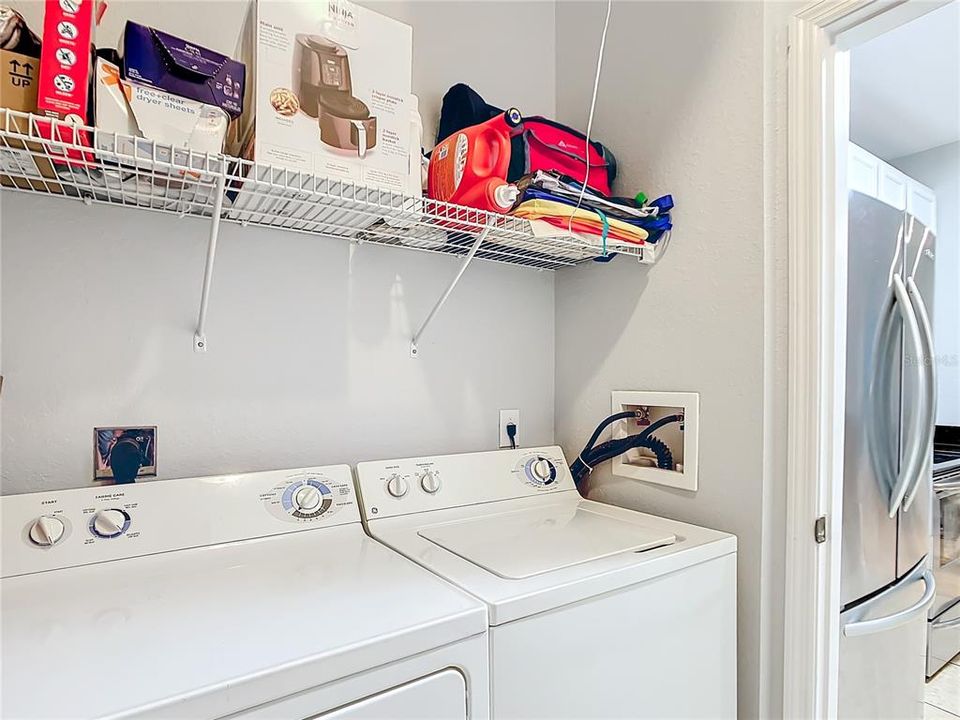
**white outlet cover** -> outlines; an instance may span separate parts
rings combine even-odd
[[[519,409],[501,409],[499,412],[499,448],[511,448],[511,443],[506,431],[507,424],[512,421],[517,425],[517,431],[515,437],[516,446],[520,448],[520,413]]]
[[[638,465],[627,461],[627,455],[618,456],[612,460],[612,475],[695,492],[698,488],[699,399],[699,393],[687,392],[613,391],[611,409],[613,414],[635,407],[672,408],[682,408],[684,417],[683,429],[682,468],[678,470],[669,470]],[[613,438],[627,437],[628,431],[627,421],[619,421],[613,427]]]

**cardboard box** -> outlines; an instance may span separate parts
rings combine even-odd
[[[128,21],[122,38],[123,74],[125,79],[143,86],[149,86],[176,96],[219,108],[234,119],[242,113],[246,70],[243,64],[226,56],[156,29]]]
[[[221,154],[229,122],[229,116],[220,108],[166,92],[157,88],[121,79],[119,67],[102,58],[98,58],[95,80],[97,123],[97,147],[133,158],[138,153],[134,138],[141,137],[154,141],[154,147],[141,148],[141,154],[147,159],[154,157],[150,150],[155,149],[157,159],[170,163],[174,149],[182,148],[206,154]]]
[[[130,91],[129,84],[124,82],[121,77],[119,67],[103,58],[97,58],[94,83],[96,127],[103,132],[98,134],[97,148],[132,154],[134,150],[132,141],[121,148],[119,141],[116,148],[112,147],[112,141],[105,133],[115,133],[126,136],[136,137],[140,135],[138,126],[128,103],[127,96]],[[103,145],[110,142],[110,146]]]
[[[407,25],[345,0],[312,0],[308,2],[263,2],[257,4],[255,47],[255,98],[256,128],[248,127],[253,136],[253,159],[260,163],[289,168],[330,180],[345,180],[369,187],[403,192],[409,186],[411,138],[410,105],[412,66],[412,29]]]
[[[37,107],[39,67],[40,59],[0,49],[0,102],[1,107],[24,112],[35,112]]]
[[[92,45],[94,26],[94,0],[46,0],[40,67],[40,74],[37,107],[40,114],[79,125],[90,125],[92,64]]]
[[[86,131],[72,128],[92,125],[92,99],[93,39],[95,16],[95,0],[46,0],[44,4],[44,24],[40,63],[40,72],[37,105],[37,113],[65,124],[38,123],[38,127],[44,137],[74,146],[90,147],[91,139]],[[62,156],[70,160],[56,163],[58,170],[70,174],[77,172],[84,174],[96,165],[92,154],[73,148],[66,149],[60,144],[46,145],[48,154]]]
[[[33,113],[37,111],[39,59],[0,49],[0,130],[4,133],[0,143],[0,185],[7,187],[32,188],[36,190],[61,193],[60,185],[43,179],[56,179],[56,174],[50,162],[43,157],[43,148],[41,144],[22,140],[11,133],[29,134],[30,129],[26,120],[7,112],[11,110],[26,113]]]
[[[196,204],[205,204],[215,193],[214,174],[223,170],[226,161],[220,156],[211,161],[205,156],[220,154],[229,119],[222,109],[121,79],[119,66],[98,57],[95,81],[97,127],[96,144],[104,170],[113,179],[94,190],[95,196],[131,203],[149,202],[153,208],[180,209],[183,197]],[[147,172],[133,175],[129,174],[129,167],[139,167]],[[177,169],[166,170],[157,163],[173,163]],[[112,168],[121,165],[120,173]]]

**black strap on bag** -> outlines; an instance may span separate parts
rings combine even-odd
[[[436,141],[438,144],[455,133],[465,128],[487,121],[503,111],[486,103],[480,95],[466,84],[458,83],[450,88],[443,97]]]

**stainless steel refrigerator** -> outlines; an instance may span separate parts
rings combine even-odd
[[[841,632],[839,667],[839,718],[922,718],[925,669],[925,636],[927,609],[935,596],[935,581],[930,569],[932,440],[935,422],[936,384],[931,320],[933,291],[935,236],[916,218],[859,192],[850,192],[849,201],[845,448],[842,532]]]

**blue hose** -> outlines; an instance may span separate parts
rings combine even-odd
[[[675,422],[683,423],[684,416],[680,414],[670,415],[653,422],[640,433],[594,445],[605,428],[618,420],[639,417],[639,412],[627,411],[609,416],[599,424],[584,448],[570,467],[573,478],[578,487],[583,479],[587,475],[599,464],[625,453],[631,449],[644,448],[651,450],[657,458],[657,467],[663,469],[675,469],[672,453],[668,445],[653,435],[656,430]]]

